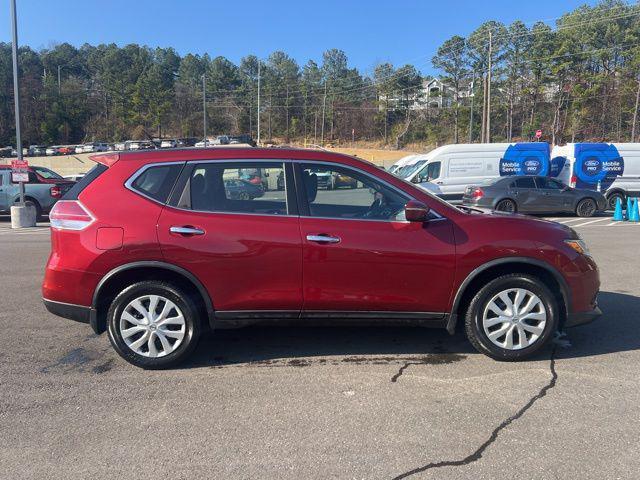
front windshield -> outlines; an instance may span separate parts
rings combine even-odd
[[[63,177],[56,173],[52,171],[45,168],[39,167],[34,167],[34,170],[42,177],[46,179],[62,179]]]
[[[403,178],[407,178],[415,172],[420,168],[426,163],[426,160],[422,160],[413,164],[402,167],[399,171],[396,172],[396,176],[397,175]]]

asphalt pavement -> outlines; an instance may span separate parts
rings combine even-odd
[[[461,334],[450,336],[444,331],[397,327],[249,328],[217,332],[201,342],[192,361],[178,370],[145,372],[124,362],[112,350],[105,335],[96,337],[87,326],[47,314],[40,299],[40,285],[50,243],[46,224],[26,231],[10,231],[7,219],[0,219],[0,340],[0,479],[93,478],[145,479],[150,478],[388,479],[401,478],[429,479],[636,479],[640,473],[640,285],[638,281],[640,225],[614,224],[607,219],[587,224],[589,220],[557,217],[583,235],[601,268],[602,286],[600,301],[604,316],[592,324],[573,329],[530,362],[498,363],[474,351]]]

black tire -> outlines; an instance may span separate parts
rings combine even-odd
[[[116,296],[112,302],[107,314],[107,328],[108,336],[112,346],[120,356],[128,362],[144,369],[162,369],[174,367],[187,359],[196,347],[202,332],[201,321],[198,307],[190,297],[171,283],[160,281],[142,281],[126,288]],[[161,295],[175,304],[181,311],[185,321],[185,333],[180,345],[172,352],[164,356],[152,358],[134,352],[125,342],[119,329],[119,320],[126,306],[133,300],[144,295]]]
[[[502,361],[516,361],[526,359],[545,346],[549,341],[557,328],[559,311],[556,299],[548,287],[538,278],[524,274],[508,274],[492,280],[478,291],[470,302],[465,319],[465,330],[470,343],[480,352],[492,358]],[[482,324],[483,312],[493,297],[501,292],[511,288],[524,288],[536,295],[541,301],[545,309],[547,317],[543,330],[539,337],[527,347],[515,350],[503,348],[493,343],[486,334]]]
[[[501,199],[496,205],[495,210],[504,212],[515,213],[517,212],[517,207],[516,202],[510,199]]]
[[[591,198],[584,198],[578,202],[575,212],[580,217],[588,218],[593,216],[597,211],[597,204],[595,200]]]
[[[618,197],[621,201],[622,210],[626,209],[626,199],[624,195],[622,193],[618,192],[614,192],[607,197],[608,207],[611,210],[615,210]]]

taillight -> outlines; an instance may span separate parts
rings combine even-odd
[[[577,176],[573,175],[570,179],[570,186],[575,189],[577,181]]]
[[[66,230],[82,230],[88,227],[95,219],[91,213],[79,201],[73,200],[61,200],[55,204],[49,215],[51,227],[55,229]]]
[[[51,197],[56,198],[60,198],[62,195],[62,191],[60,187],[58,186],[54,186],[50,188],[50,193]]]
[[[484,193],[482,189],[478,187],[472,191],[471,196],[472,199],[478,199],[483,197],[484,195]]]

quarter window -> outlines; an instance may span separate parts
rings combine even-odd
[[[288,213],[286,196],[285,173],[283,164],[275,162],[241,162],[227,163],[213,162],[204,164],[198,164],[194,166],[186,187],[178,203],[180,207],[199,211],[283,215]]]
[[[183,164],[173,164],[171,165],[160,165],[151,167],[146,169],[132,182],[131,187],[148,197],[162,203],[165,203],[182,168]]]
[[[408,200],[405,196],[375,180],[363,173],[347,168],[321,165],[317,164],[301,164],[301,170],[303,189],[309,208],[309,216],[316,217],[379,220],[387,221],[404,220],[404,206]]]

